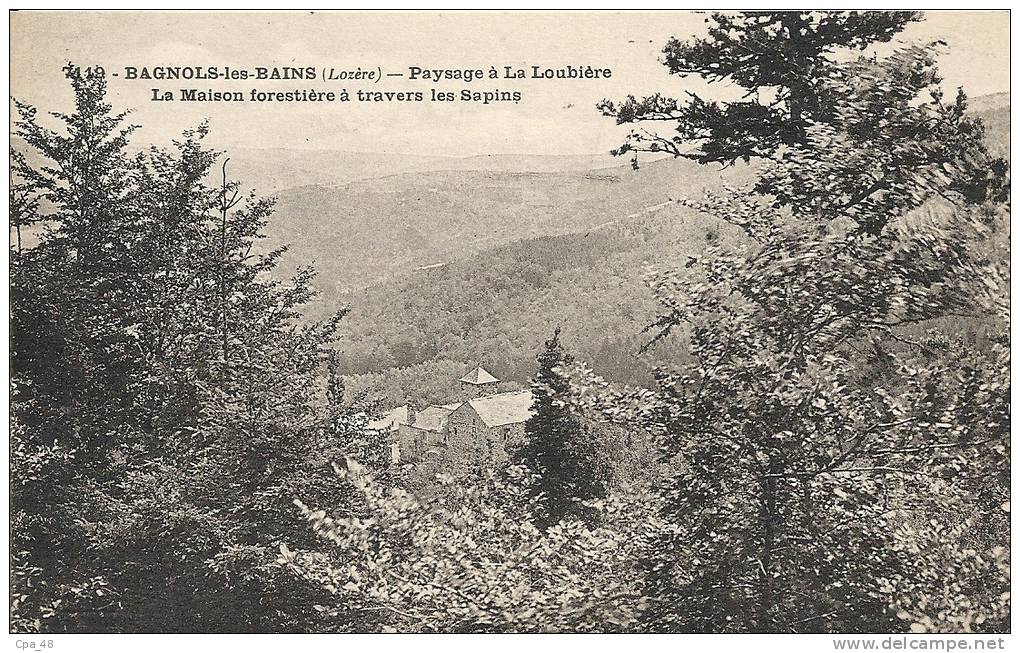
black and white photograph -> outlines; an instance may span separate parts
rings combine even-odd
[[[710,9],[642,10],[13,9],[9,11],[8,506],[9,650],[137,651],[151,634],[176,650],[329,650],[387,642],[475,651],[508,642],[455,635],[524,635],[510,646],[736,651],[1001,650],[1011,648],[1010,10],[1000,9]],[[657,634],[668,638],[548,638],[554,634]]]

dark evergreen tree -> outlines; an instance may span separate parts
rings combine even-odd
[[[260,252],[257,245],[274,205],[254,196],[239,199],[216,154],[203,146],[206,127],[187,132],[171,149],[152,148],[132,157],[125,154],[131,129],[106,101],[103,73],[67,66],[66,73],[76,94],[73,114],[54,114],[64,125],[59,132],[42,126],[33,107],[18,103],[17,134],[35,153],[15,160],[21,210],[32,222],[45,221],[36,244],[11,253],[11,345],[13,394],[12,590],[16,630],[123,632],[272,631],[309,630],[318,613],[311,606],[322,597],[273,565],[277,547],[298,517],[290,501],[297,495],[344,507],[347,490],[336,481],[330,465],[348,451],[366,421],[360,407],[343,407],[338,386],[327,389],[323,375],[340,315],[321,322],[297,321],[301,308],[313,295],[311,270],[302,270],[287,284],[272,277],[283,250]]]
[[[133,275],[133,261],[127,254],[138,215],[134,212],[129,159],[123,150],[134,127],[124,125],[125,114],[112,114],[110,105],[104,103],[105,80],[68,66],[65,70],[75,93],[76,112],[51,114],[63,124],[64,134],[42,126],[33,107],[17,103],[21,119],[16,124],[19,136],[49,164],[32,167],[21,154],[13,159],[12,181],[18,198],[13,221],[17,229],[41,221],[49,230],[39,246],[12,259],[12,373],[30,369],[47,371],[21,387],[26,400],[38,400],[39,412],[24,417],[26,427],[50,441],[74,441],[80,464],[92,464],[83,457],[102,454],[104,434],[115,431],[133,419],[125,398],[139,372],[137,351],[120,327],[129,325],[134,286],[116,281]],[[107,396],[103,404],[81,401],[85,397]],[[45,213],[39,211],[40,203],[50,207]]]
[[[866,52],[855,59],[847,55],[889,40],[911,22],[921,20],[920,11],[781,11],[773,12],[712,13],[707,37],[684,41],[672,38],[664,48],[665,63],[673,74],[735,85],[745,91],[736,101],[709,100],[691,92],[686,102],[658,94],[638,100],[633,95],[619,103],[603,99],[598,108],[621,123],[664,123],[674,125],[673,136],[642,128],[633,130],[615,155],[632,154],[635,168],[639,152],[663,153],[704,163],[731,164],[739,160],[765,159],[778,163],[800,155],[801,148],[820,146],[820,137],[845,141],[859,154],[836,170],[828,194],[845,192],[845,201],[834,203],[837,212],[869,213],[871,221],[860,228],[874,233],[883,229],[889,215],[925,196],[930,189],[917,187],[918,171],[923,170],[941,186],[936,191],[971,204],[1008,200],[1007,161],[990,156],[984,144],[982,121],[967,114],[966,96],[960,89],[952,102],[944,102],[934,55],[942,42],[901,49],[884,60]],[[784,189],[790,180],[777,178],[779,168],[767,168],[758,178],[755,190],[787,205],[798,200]],[[871,114],[856,112],[846,105],[849,96],[870,104]],[[873,151],[882,153],[864,169],[856,159]]]
[[[772,155],[781,146],[802,142],[808,123],[831,120],[833,98],[819,82],[830,74],[834,66],[831,56],[839,51],[862,50],[875,43],[888,41],[909,23],[922,18],[917,11],[778,11],[768,12],[712,13],[708,20],[708,36],[685,41],[672,37],[664,47],[664,62],[671,74],[680,76],[697,75],[710,82],[725,82],[737,85],[745,91],[739,100],[728,102],[713,101],[691,93],[685,102],[658,94],[640,99],[631,96],[621,103],[604,100],[598,107],[621,124],[648,121],[675,122],[676,135],[670,138],[636,130],[616,153],[639,152],[662,152],[699,161],[727,163]]]
[[[611,476],[611,468],[594,429],[558,401],[569,389],[565,381],[553,371],[559,366],[572,364],[574,358],[563,349],[559,339],[560,329],[558,327],[537,358],[539,368],[532,384],[534,414],[525,424],[525,442],[515,454],[516,460],[540,474],[534,489],[539,498],[542,514],[536,516],[536,524],[547,527],[569,517],[591,522],[594,512],[582,503],[587,500],[602,498],[607,495]]]

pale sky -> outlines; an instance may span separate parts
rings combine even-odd
[[[135,139],[163,144],[208,116],[215,147],[284,147],[419,154],[465,155],[507,153],[548,154],[600,154],[620,144],[622,130],[594,109],[597,100],[661,92],[678,97],[685,89],[704,90],[703,84],[670,76],[658,59],[668,36],[691,36],[704,30],[704,15],[687,12],[404,12],[186,13],[184,12],[16,12],[11,15],[11,94],[44,110],[69,110],[71,95],[59,69],[68,59],[83,66],[96,63],[122,76],[110,79],[110,98],[116,109],[132,108],[132,120],[142,126]],[[611,79],[444,82],[435,87],[445,90],[520,90],[524,96],[519,104],[436,103],[390,104],[333,103],[159,103],[150,101],[151,88],[213,88],[225,90],[291,90],[300,88],[428,91],[432,84],[393,77],[374,85],[362,82],[130,81],[123,79],[124,66],[254,66],[381,67],[383,72],[406,73],[409,66],[455,68],[592,66],[613,69]],[[944,40],[949,47],[940,64],[947,88],[962,86],[972,96],[1009,90],[1009,13],[999,12],[928,12],[925,22],[911,26],[897,38],[901,42]]]

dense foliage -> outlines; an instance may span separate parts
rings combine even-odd
[[[632,96],[622,103],[604,100],[598,108],[621,123],[671,123],[676,135],[666,136],[639,127],[614,154],[633,153],[636,167],[638,152],[664,153],[705,163],[731,163],[740,160],[784,158],[787,148],[805,146],[819,126],[831,126],[858,145],[841,171],[841,182],[868,198],[879,188],[891,188],[898,180],[882,174],[883,166],[942,165],[953,169],[953,188],[973,200],[1006,200],[1009,186],[1002,182],[1007,163],[974,146],[981,141],[981,126],[963,113],[962,91],[953,116],[947,113],[931,124],[914,119],[907,105],[923,89],[939,84],[932,50],[940,44],[898,51],[890,57],[861,56],[848,65],[840,61],[876,43],[888,42],[909,23],[922,19],[918,11],[780,11],[768,12],[712,13],[707,36],[687,41],[671,39],[664,49],[664,63],[673,75],[696,75],[710,82],[728,82],[742,91],[739,99],[728,101],[707,100],[691,92],[686,103],[658,94],[638,100]],[[859,187],[860,157],[868,155],[870,138],[894,139],[902,146],[912,137],[918,146],[886,151],[888,159],[868,161],[876,166],[876,178]],[[766,175],[760,177],[758,190],[782,200],[781,188]],[[856,121],[848,125],[845,103],[852,95],[863,109],[852,114]],[[886,110],[896,111],[897,116],[885,116]]]
[[[239,195],[222,154],[204,148],[205,126],[185,133],[171,148],[128,154],[133,128],[106,103],[103,75],[67,66],[76,108],[47,117],[19,102],[15,133],[35,154],[12,153],[11,226],[11,619],[16,632],[318,632],[999,632],[1009,629],[1009,342],[1007,165],[987,152],[982,122],[968,113],[966,96],[943,99],[931,46],[905,47],[883,57],[845,55],[896,34],[915,14],[786,12],[717,17],[706,39],[666,46],[672,72],[733,80],[748,90],[779,89],[774,103],[757,93],[729,106],[699,100],[661,114],[680,126],[674,154],[714,162],[754,157],[748,181],[572,235],[526,240],[370,289],[351,314],[310,321],[311,271],[281,282],[281,251],[262,241],[273,202]],[[518,388],[530,379],[537,402],[514,466],[425,479],[391,462],[385,434],[367,427],[376,399],[442,401],[466,365],[481,362]],[[653,118],[657,106],[634,102],[603,108],[626,121]],[[569,325],[571,357],[556,335],[540,345],[560,319]],[[640,265],[648,263],[647,294],[634,288]],[[646,343],[641,363],[629,352]]]
[[[151,149],[129,158],[125,150],[133,128],[105,102],[105,78],[69,65],[66,72],[76,96],[73,114],[54,114],[59,130],[49,129],[33,107],[18,103],[17,133],[47,161],[37,167],[15,158],[19,191],[29,198],[21,223],[44,223],[38,244],[11,253],[12,494],[13,616],[16,630],[79,631],[231,631],[308,629],[315,613],[306,609],[311,592],[270,563],[293,512],[290,501],[296,493],[343,503],[327,463],[346,444],[359,419],[326,399],[320,372],[334,337],[336,319],[310,324],[297,322],[298,309],[311,295],[307,270],[286,285],[270,278],[280,252],[256,253],[255,247],[273,204],[250,196],[240,203],[231,183],[205,184],[218,155],[201,147],[205,128],[186,133],[172,150]]]
[[[624,102],[603,101],[598,108],[621,124],[655,121],[675,123],[676,135],[668,137],[636,129],[615,153],[662,152],[703,162],[729,163],[774,155],[781,147],[803,142],[809,125],[830,121],[834,102],[840,96],[823,82],[835,72],[837,55],[865,49],[877,42],[887,42],[908,24],[921,18],[918,11],[766,11],[729,13],[713,12],[707,20],[707,36],[688,40],[671,38],[663,49],[663,62],[672,74],[680,76],[696,75],[710,82],[732,82],[741,92],[738,100],[713,102],[690,92],[686,102],[658,94],[640,99],[630,96]]]
[[[777,631],[1002,630],[1008,622],[1008,529],[994,514],[1007,508],[1009,445],[1008,262],[995,252],[1008,222],[1008,209],[969,191],[974,161],[985,161],[979,126],[964,118],[964,97],[946,106],[937,92],[921,97],[937,80],[928,50],[910,47],[876,63],[850,62],[819,82],[833,98],[829,120],[807,125],[804,137],[763,168],[756,184],[684,203],[745,231],[748,241],[741,247],[711,248],[683,268],[664,268],[650,275],[649,283],[662,308],[655,338],[665,338],[681,326],[694,362],[684,366],[659,368],[656,390],[614,390],[582,365],[571,372],[574,404],[653,431],[683,471],[663,488],[667,517],[679,527],[660,544],[668,554],[648,560],[647,571],[656,596],[670,597],[644,615],[656,629],[696,631]],[[970,537],[977,521],[993,522],[991,539]],[[978,337],[953,331],[962,320]],[[982,580],[963,585],[960,576]]]
[[[338,606],[356,606],[382,629],[400,632],[613,632],[632,630],[648,600],[641,591],[637,565],[653,535],[667,527],[655,517],[652,504],[634,498],[595,502],[601,524],[591,530],[578,521],[561,522],[544,529],[535,524],[535,514],[544,514],[532,488],[536,478],[520,466],[470,479],[442,478],[441,494],[427,505],[402,490],[388,490],[352,460],[336,470],[365,496],[365,512],[336,518],[297,502],[313,529],[329,544],[325,550],[304,550],[281,546],[280,564],[333,594],[333,600],[317,609],[332,617]]]

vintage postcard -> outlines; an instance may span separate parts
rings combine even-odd
[[[211,651],[229,634],[669,633],[671,649],[690,636],[774,635],[785,649],[1005,649],[1010,629],[1010,15],[1008,11],[868,10],[716,11],[10,11],[9,304],[9,631],[19,649],[57,648],[79,634],[205,634]]]

